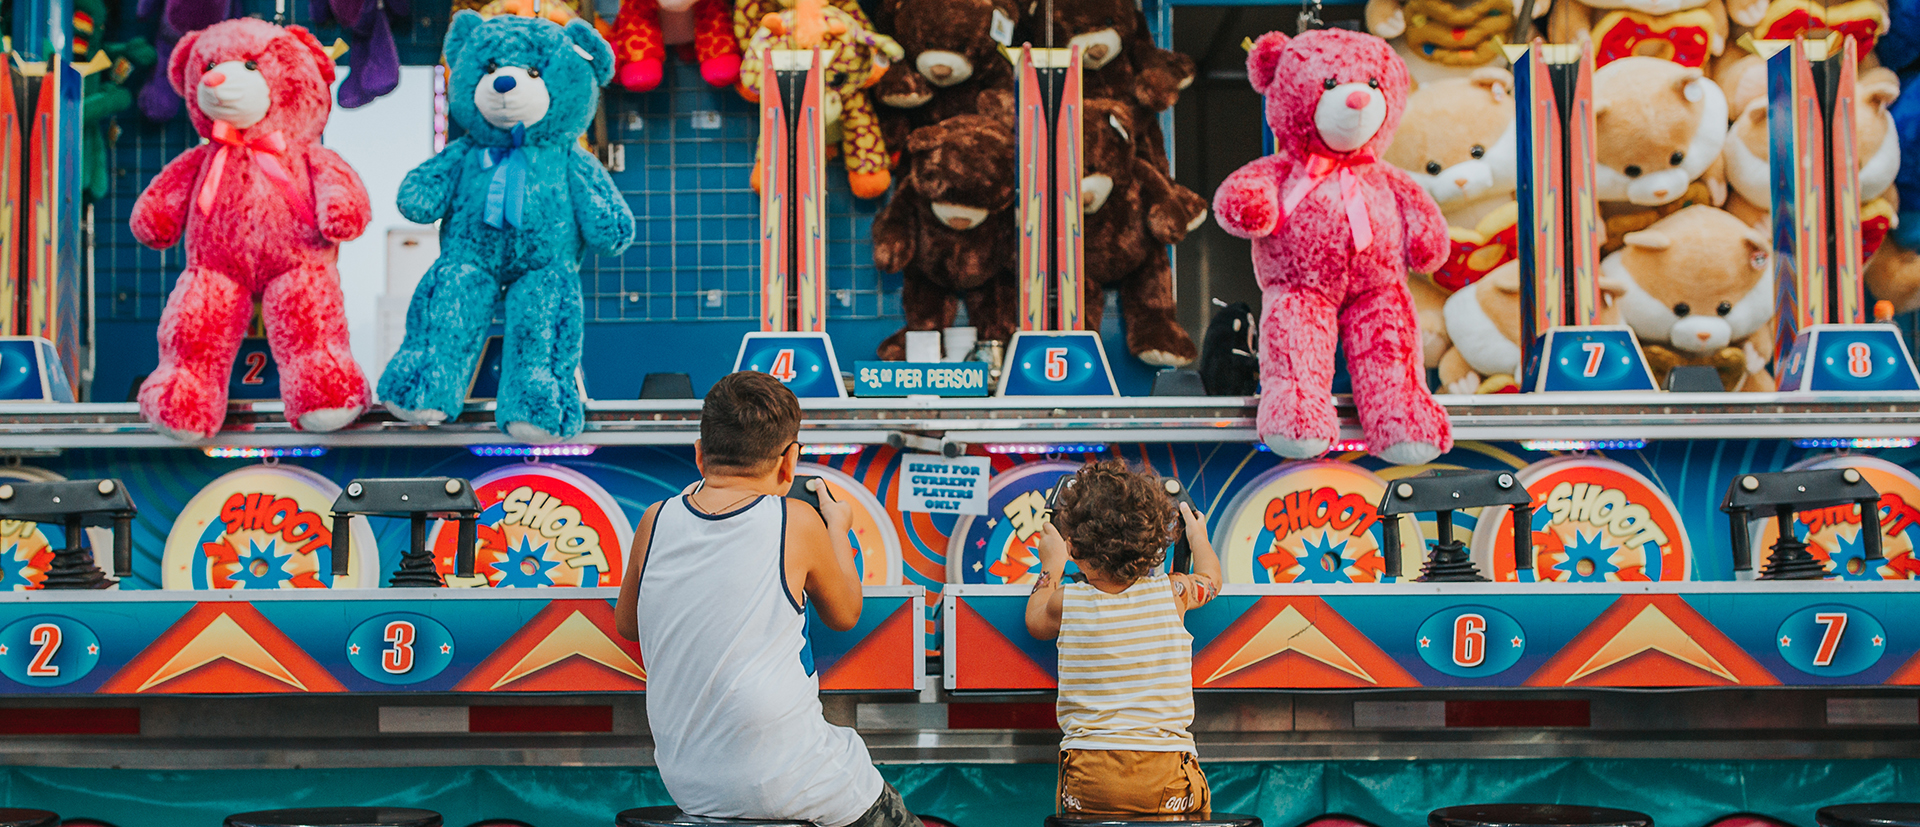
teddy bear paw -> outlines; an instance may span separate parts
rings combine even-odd
[[[548,444],[560,442],[565,438],[561,435],[550,432],[534,424],[522,422],[510,422],[505,424],[504,429],[509,436],[522,443],[529,444]]]
[[[1404,441],[1371,453],[1384,461],[1396,465],[1419,465],[1428,463],[1440,456],[1442,450],[1436,445],[1419,441]]]
[[[711,86],[718,88],[731,87],[739,78],[742,60],[740,55],[722,55],[700,62],[700,69],[703,79]]]
[[[312,432],[331,432],[345,427],[355,421],[365,409],[363,406],[341,407],[317,409],[301,414],[297,419],[300,430]]]
[[[1272,452],[1283,457],[1295,459],[1308,459],[1320,457],[1326,453],[1331,446],[1331,440],[1317,438],[1295,439],[1274,435],[1262,439]]]
[[[408,409],[389,402],[384,405],[392,415],[404,421],[420,424],[435,425],[445,421],[447,417],[444,412],[434,409]]]
[[[1148,350],[1136,355],[1144,363],[1157,366],[1177,368],[1184,367],[1192,363],[1194,359],[1190,357],[1183,357],[1170,352],[1158,350]]]

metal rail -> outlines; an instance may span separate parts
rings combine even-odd
[[[1769,439],[1826,437],[1920,437],[1920,394],[1644,394],[1548,394],[1438,397],[1451,414],[1456,439],[1490,441],[1550,439]],[[1066,441],[1253,442],[1256,399],[1237,397],[1155,397],[1117,398],[892,399],[807,400],[803,440],[880,445],[893,433],[935,437],[957,442],[1045,443]],[[296,431],[282,419],[280,402],[234,404],[226,430],[212,442],[240,446],[324,445],[334,447],[455,446],[506,442],[492,422],[493,403],[472,404],[457,420],[432,427],[406,423],[376,409],[349,430],[323,435]],[[30,452],[77,448],[162,448],[182,445],[153,431],[132,403],[67,404],[0,403],[0,452]],[[699,400],[589,402],[587,428],[575,442],[600,445],[689,444],[698,436]],[[1350,399],[1337,401],[1344,439],[1361,437]]]

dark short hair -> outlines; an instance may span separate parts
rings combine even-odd
[[[1124,461],[1111,460],[1085,465],[1077,472],[1074,483],[1059,494],[1052,518],[1058,530],[1072,545],[1073,558],[1123,582],[1136,580],[1160,566],[1175,535],[1176,506],[1163,489],[1158,475],[1150,471],[1132,472]]]
[[[798,435],[801,412],[797,398],[789,389],[769,374],[755,371],[739,371],[724,377],[709,390],[704,399],[700,424],[701,449],[705,468],[753,474],[765,474]]]

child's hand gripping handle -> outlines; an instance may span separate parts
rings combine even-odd
[[[816,476],[796,475],[786,497],[799,500],[811,506],[820,513],[830,534],[837,537],[845,535],[851,526],[851,505],[834,497],[824,480]]]
[[[1188,489],[1180,480],[1170,477],[1164,477],[1161,482],[1163,489],[1175,503],[1181,517],[1182,526],[1175,543],[1171,566],[1172,573],[1192,573],[1192,546],[1190,538],[1191,524],[1187,515],[1198,515],[1198,509],[1191,497]]]

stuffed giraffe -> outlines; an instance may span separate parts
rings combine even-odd
[[[874,106],[866,92],[904,52],[898,43],[861,25],[858,19],[820,0],[797,0],[790,10],[764,16],[744,55],[738,89],[746,99],[757,102],[768,49],[822,49],[832,55],[825,67],[822,106],[829,148],[836,143],[844,156],[850,187],[856,198],[875,198],[886,192],[891,182],[889,159]],[[751,184],[758,190],[761,166],[757,159]]]

